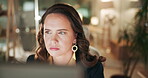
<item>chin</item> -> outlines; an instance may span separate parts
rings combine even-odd
[[[56,57],[61,55],[59,54],[51,53],[50,55],[53,57]]]

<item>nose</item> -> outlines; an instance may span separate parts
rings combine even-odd
[[[51,37],[51,40],[52,44],[56,44],[58,41],[58,36],[55,34],[54,33]]]

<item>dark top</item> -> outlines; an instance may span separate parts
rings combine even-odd
[[[86,74],[86,78],[104,78],[103,67],[102,63],[98,61],[96,65],[92,67],[88,68],[87,67],[85,72]],[[30,55],[27,59],[27,63],[35,63],[39,62],[39,60],[35,60],[34,57],[36,55]]]

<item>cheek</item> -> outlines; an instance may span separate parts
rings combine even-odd
[[[49,39],[46,35],[46,38],[44,35],[43,39],[44,37],[44,42],[46,47],[48,43],[49,44],[51,40],[50,41],[50,37]]]
[[[73,37],[64,37],[66,38],[62,38],[59,40],[59,44],[60,44],[64,46],[72,46],[74,39]]]

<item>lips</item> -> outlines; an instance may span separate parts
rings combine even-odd
[[[55,51],[59,50],[59,48],[50,48],[50,50]]]

